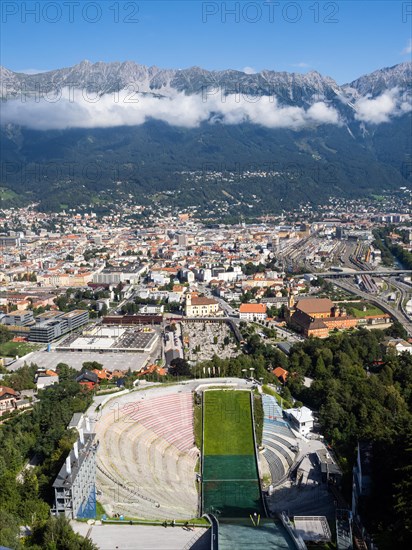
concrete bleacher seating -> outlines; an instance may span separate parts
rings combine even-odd
[[[279,481],[285,474],[285,470],[283,465],[277,454],[267,447],[264,452],[264,456],[268,463],[268,464],[272,479],[272,483]]]
[[[297,443],[296,438],[287,421],[283,419],[283,413],[274,396],[262,395],[264,418],[262,442],[265,448],[263,455],[268,464],[272,479],[272,483],[278,482],[287,474],[294,462],[296,455],[294,449]]]
[[[124,413],[128,422],[137,422],[156,433],[160,437],[172,444],[179,450],[184,452],[193,450],[193,411],[192,398],[190,394],[171,395],[173,396],[155,398],[141,402],[129,410],[125,409]]]
[[[100,444],[97,460],[98,470],[98,487],[103,493],[99,500],[111,511],[134,517],[159,518],[183,518],[194,517],[197,512],[197,495],[194,469],[199,451],[194,445],[193,420],[193,399],[190,392],[179,394],[170,388],[167,395],[159,395],[160,391],[154,390],[145,394],[134,393],[122,396],[117,404],[105,407],[101,418],[96,424],[96,431]]]
[[[289,468],[290,467],[291,467],[293,463],[293,457],[292,459],[293,454],[288,452],[283,446],[275,442],[272,438],[268,437],[264,439],[273,451],[274,450],[278,451],[286,461]]]
[[[284,435],[280,435],[277,433],[273,431],[265,430],[271,433],[272,438],[282,444],[282,445],[290,450],[296,446],[295,439]]]

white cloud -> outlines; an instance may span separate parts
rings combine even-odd
[[[310,107],[307,112],[307,116],[311,118],[314,122],[328,124],[339,124],[339,116],[337,111],[333,108],[328,106],[322,102],[317,102]]]
[[[309,68],[310,66],[311,65],[305,62],[299,62],[297,63],[291,64],[292,67],[303,68]]]
[[[252,67],[247,66],[243,68],[242,71],[243,72],[246,74],[256,74],[257,70]]]
[[[17,99],[9,100],[2,105],[2,120],[4,124],[11,123],[42,130],[51,129],[110,127],[126,125],[131,126],[140,125],[152,118],[163,121],[171,125],[190,128],[199,126],[202,122],[219,120],[225,124],[238,124],[244,122],[250,122],[270,128],[287,128],[296,129],[315,124],[339,124],[339,116],[336,110],[319,101],[306,110],[301,107],[280,105],[274,96],[252,97],[240,94],[235,94],[226,96],[219,90],[208,91],[205,95],[187,95],[177,92],[170,97],[162,98],[142,94],[130,96],[130,92],[124,91],[117,95],[107,94],[99,97],[89,96],[81,90],[63,89],[60,97],[47,99],[21,101]]]
[[[23,69],[14,71],[17,73],[23,73],[25,74],[32,75],[49,72],[51,70],[49,69],[40,69],[31,68],[27,69]]]
[[[398,88],[393,88],[390,90],[386,91],[376,98],[373,98],[369,95],[358,100],[355,104],[355,109],[356,111],[355,118],[362,121],[377,124],[388,122],[393,117],[399,116],[412,110],[410,98],[407,94],[401,94]]]
[[[412,38],[410,38],[407,45],[402,51],[401,53],[404,55],[411,54],[412,52]]]

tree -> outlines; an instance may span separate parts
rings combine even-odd
[[[322,378],[327,375],[328,372],[326,368],[324,360],[322,356],[323,355],[319,355],[318,359],[317,359],[314,373],[317,379]]]
[[[34,543],[41,544],[41,547],[45,550],[98,550],[92,541],[84,538],[74,532],[68,520],[65,516],[60,515],[56,517],[50,517],[46,523],[46,524],[35,530],[32,537]]]
[[[62,382],[62,381],[74,379],[76,375],[78,375],[77,371],[68,366],[67,364],[63,363],[58,363],[56,367],[56,371],[59,376],[59,381]]]
[[[22,547],[19,540],[19,533],[20,533],[18,520],[16,516],[6,511],[5,509],[1,508],[0,511],[0,545],[9,548],[18,549]]]
[[[400,480],[395,486],[395,493],[394,497],[395,501],[395,508],[396,512],[399,516],[400,522],[403,527],[402,538],[401,542],[407,547],[411,547],[412,543],[412,519],[411,515],[412,505],[412,435],[410,432],[404,443],[402,466],[399,468]]]
[[[179,358],[177,358],[172,360],[170,365],[169,372],[171,375],[176,376],[191,376],[192,372],[190,367],[188,363],[185,359]]]
[[[3,343],[4,343],[12,339],[13,336],[12,335],[10,332],[4,325],[0,325],[0,344]]]
[[[90,371],[95,370],[93,369],[102,370],[104,365],[96,361],[88,361],[82,363],[82,369],[81,369],[83,372],[87,370]]]
[[[386,329],[385,333],[394,338],[400,338],[404,339],[408,337],[408,333],[399,321],[394,321],[393,325],[387,329]]]

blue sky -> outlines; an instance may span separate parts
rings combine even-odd
[[[242,70],[246,67],[256,71],[264,69],[304,72],[316,70],[335,79],[341,85],[373,70],[411,60],[412,1],[310,1],[291,2],[279,0],[233,1],[212,1],[102,0],[98,1],[76,0],[40,0],[32,1],[0,0],[1,13],[0,64],[12,70],[47,70],[74,65],[84,59],[106,62],[132,60],[142,64],[174,68],[183,68],[195,65],[211,70],[230,68]]]

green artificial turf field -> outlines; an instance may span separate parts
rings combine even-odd
[[[204,430],[203,453],[203,512],[210,512],[222,517],[248,517],[253,512],[261,513],[261,504],[259,483],[254,448],[252,419],[249,392],[239,391],[225,391],[219,390],[204,392]]]

